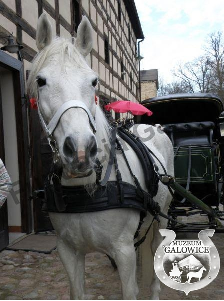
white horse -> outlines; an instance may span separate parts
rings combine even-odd
[[[198,280],[199,281],[200,281],[204,271],[206,271],[206,268],[204,267],[202,267],[199,271],[195,272],[189,272],[187,275],[188,283],[191,283],[191,279],[193,278],[197,278]]]
[[[90,124],[88,115],[83,108],[71,108],[62,115],[53,134],[58,146],[60,156],[63,167],[62,184],[67,186],[86,185],[95,185],[96,177],[94,170],[96,156],[102,162],[104,175],[109,156],[105,146],[110,145],[110,128],[103,113],[94,100],[98,76],[87,64],[87,57],[92,48],[92,28],[87,18],[83,17],[78,29],[76,41],[70,41],[59,38],[52,39],[52,30],[46,14],[42,14],[38,21],[36,42],[39,52],[33,62],[28,82],[28,92],[30,96],[38,98],[39,109],[44,119],[48,123],[57,110],[63,103],[75,99],[83,103],[89,110],[96,122],[96,134]],[[136,255],[133,238],[139,223],[140,215],[137,209],[114,209],[102,211],[82,213],[50,213],[50,217],[57,234],[57,248],[61,259],[69,277],[71,298],[78,299],[84,299],[85,255],[90,252],[96,251],[104,253],[114,259],[118,268],[124,299],[136,299],[138,292],[136,277]],[[173,175],[173,149],[169,138],[153,127],[155,135],[145,143],[161,161],[169,174]],[[135,174],[142,186],[146,190],[142,168],[140,163],[134,151],[129,147],[126,151],[126,155]],[[167,211],[171,198],[167,188],[159,183],[159,189],[155,199],[160,205],[163,212]],[[122,155],[118,152],[117,159],[123,180],[134,185],[132,178]],[[152,299],[158,299],[160,288],[160,284],[155,276],[152,286]],[[149,125],[140,125],[135,129],[141,138],[147,136]],[[160,235],[156,229],[152,246],[154,252],[160,240]],[[113,167],[109,181],[116,181],[115,171]],[[160,225],[163,229],[166,225],[166,221],[162,217]],[[150,215],[148,221],[153,220]]]

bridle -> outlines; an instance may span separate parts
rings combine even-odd
[[[67,101],[61,105],[51,119],[47,125],[46,121],[45,121],[40,109],[39,102],[39,97],[36,102],[37,106],[38,113],[40,120],[42,126],[45,132],[50,146],[53,153],[53,165],[57,166],[60,161],[60,155],[59,150],[56,139],[54,138],[53,134],[63,114],[67,111],[72,108],[80,108],[84,110],[88,116],[89,122],[91,127],[94,134],[96,133],[96,124],[95,119],[90,111],[86,105],[82,101],[78,100],[71,100]],[[112,139],[111,144],[110,157],[104,178],[100,183],[102,172],[103,167],[98,158],[96,158],[96,163],[94,168],[96,173],[96,182],[102,186],[105,186],[110,176],[113,164],[113,159],[115,151],[116,129],[112,129]]]
[[[37,109],[41,124],[46,134],[48,141],[53,153],[53,161],[55,165],[60,159],[59,149],[56,140],[53,135],[54,132],[63,114],[67,111],[72,108],[80,108],[84,110],[88,116],[89,122],[94,134],[96,133],[96,123],[94,118],[92,114],[88,108],[82,101],[78,100],[71,100],[67,101],[61,105],[53,116],[48,124],[46,122],[41,112],[39,104],[39,99],[37,99]]]

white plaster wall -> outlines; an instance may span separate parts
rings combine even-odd
[[[114,55],[113,58],[113,68],[116,73],[118,70],[118,64],[117,59]]]
[[[13,84],[12,73],[9,71],[0,71],[0,82],[2,98],[3,119],[4,135],[5,157],[5,161],[7,170],[11,178],[12,182],[19,182],[18,152],[17,147],[17,138],[16,127],[15,110],[14,99]],[[21,226],[21,208],[20,203],[15,203],[10,194],[7,199],[8,205],[8,226]],[[19,190],[19,183],[13,187],[15,191]],[[17,197],[20,201],[20,195],[18,192]]]
[[[103,20],[99,14],[97,14],[97,18],[98,28],[99,29],[101,33],[105,33],[104,32]]]
[[[93,48],[97,53],[98,51],[98,45],[97,36],[98,36],[96,31],[94,29],[92,30],[93,38]]]
[[[106,84],[109,85],[110,83],[110,73],[109,69],[106,68]]]
[[[16,36],[16,25],[10,21],[1,14],[0,15],[0,26],[1,26],[11,33],[13,33],[13,36]]]
[[[87,14],[88,16],[89,14],[89,0],[83,0],[82,2],[82,6],[85,11]]]
[[[15,0],[3,0],[4,3],[10,8],[15,11],[16,11]]]
[[[64,27],[60,25],[60,37],[62,37],[66,39],[71,39],[71,35]]]
[[[31,69],[31,63],[26,60],[24,60],[24,71],[25,77],[26,79],[26,71]],[[25,79],[25,88],[26,88],[27,81]]]
[[[106,9],[107,6],[107,0],[103,0],[103,4]]]
[[[99,74],[100,80],[101,78],[104,82],[105,80],[105,68],[104,63],[103,65],[100,61],[99,66]]]
[[[22,36],[23,34],[23,42],[37,52],[38,50],[36,44],[36,40],[34,39],[24,31],[23,30]]]
[[[92,3],[90,3],[90,16],[93,22],[96,24],[96,10]]]
[[[36,0],[23,0],[21,1],[22,7],[22,15],[23,19],[25,19],[32,27],[36,29],[38,17],[38,5]]]
[[[98,75],[99,70],[98,69],[98,59],[94,56],[92,56],[92,68]]]
[[[55,0],[47,0],[48,3],[54,8],[55,8]]]
[[[62,16],[70,25],[71,23],[71,19],[70,4],[70,0],[59,0],[59,11]]]

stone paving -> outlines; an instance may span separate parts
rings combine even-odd
[[[56,299],[69,299],[69,291],[67,275],[59,259],[57,251],[54,251],[50,254],[46,254],[33,252],[15,251],[4,250],[0,254],[0,300],[23,299],[43,299],[51,300]],[[93,253],[86,256],[86,299],[102,300],[104,299],[111,300],[115,299],[119,300],[122,298],[121,289],[118,272],[114,270],[106,256],[98,253]],[[214,235],[213,241],[219,252],[221,259],[221,267],[219,275],[210,285],[203,289],[192,292],[187,296],[183,293],[169,288],[162,284],[161,299],[172,299],[179,300],[192,299],[201,300],[205,299],[218,300],[224,299],[224,233]],[[148,294],[144,292],[139,295],[139,299],[148,299]]]
[[[53,251],[50,255],[41,253],[18,251],[11,251],[5,250],[0,253],[0,300],[23,299],[45,299],[49,300],[58,299],[69,299],[69,288],[67,275],[58,256],[57,251]],[[86,256],[86,287],[87,299],[121,299],[120,285],[118,279],[118,273],[112,267],[107,257],[97,253],[93,253]]]

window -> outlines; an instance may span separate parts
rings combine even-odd
[[[73,0],[72,3],[72,30],[74,34],[74,31],[77,32],[78,27],[81,21],[80,4],[78,0]]]
[[[132,73],[130,71],[130,88],[132,91],[133,82]]]
[[[131,40],[131,34],[130,25],[128,23],[128,41],[130,44]]]
[[[124,71],[124,65],[122,60],[121,62],[121,79],[124,80],[124,74],[125,76]]]
[[[121,5],[120,0],[118,0],[118,21],[121,22]]]
[[[108,65],[110,63],[109,52],[109,42],[107,37],[105,37],[104,43],[105,57],[105,61]]]

